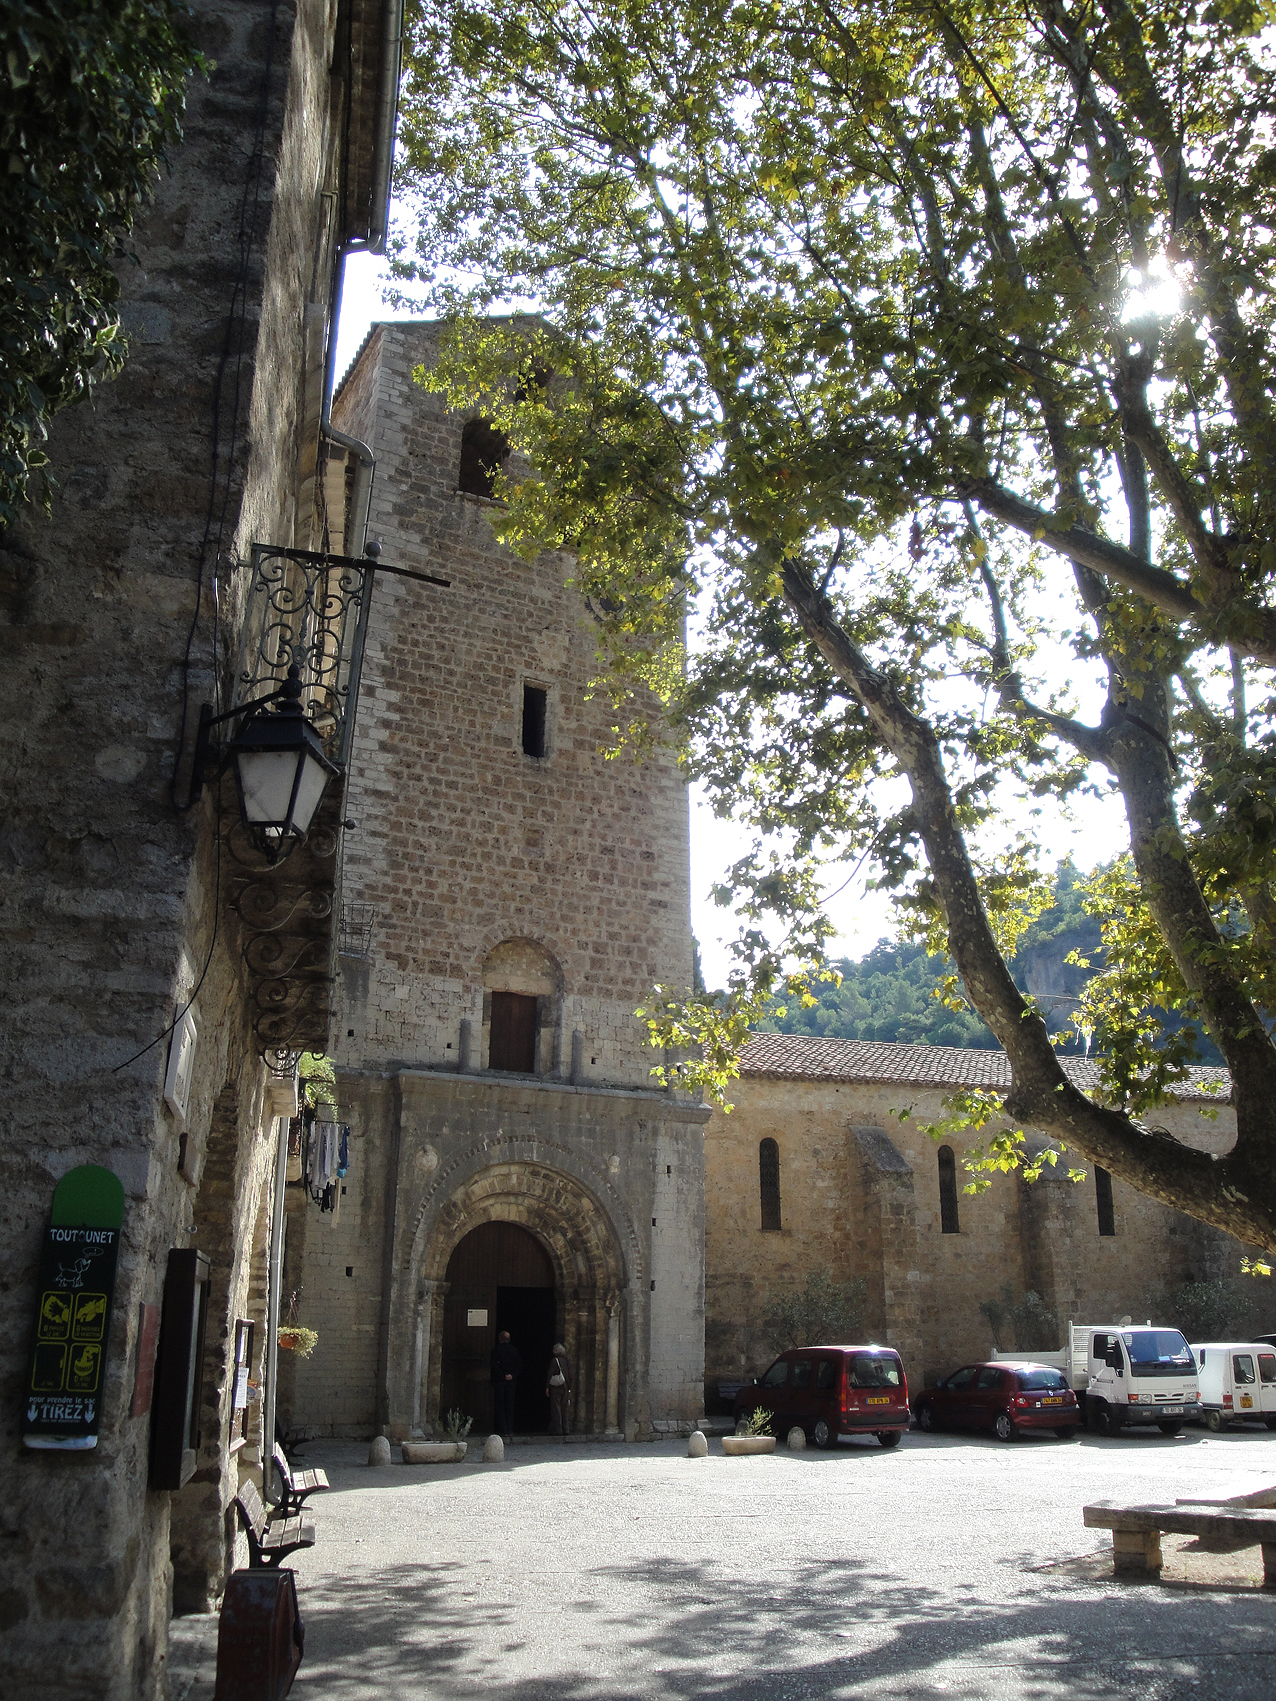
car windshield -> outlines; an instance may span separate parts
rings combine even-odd
[[[1126,1331],[1123,1336],[1134,1374],[1160,1371],[1169,1373],[1190,1372],[1195,1369],[1195,1361],[1190,1348],[1181,1333],[1176,1330],[1149,1330]]]
[[[848,1374],[848,1382],[851,1387],[861,1388],[878,1387],[899,1387],[901,1380],[901,1369],[899,1361],[893,1356],[873,1354],[856,1354],[851,1358]]]
[[[1069,1385],[1061,1372],[1052,1368],[1041,1368],[1018,1372],[1018,1382],[1021,1389],[1028,1390],[1066,1390]]]

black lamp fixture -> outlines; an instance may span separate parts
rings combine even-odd
[[[206,781],[219,776],[229,766],[233,766],[242,820],[253,842],[272,865],[280,861],[305,840],[329,779],[340,770],[326,757],[319,734],[301,710],[300,669],[294,663],[284,684],[276,691],[215,717],[209,704],[201,707],[188,805],[195,804]],[[243,717],[226,745],[215,744],[211,729],[237,717]]]

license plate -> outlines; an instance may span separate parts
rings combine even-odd
[[[868,1397],[864,1403],[868,1405],[890,1404],[890,1397]]]
[[[1186,1408],[1181,1406],[1163,1406],[1162,1411],[1163,1415],[1170,1416],[1186,1415]]]
[[[1240,1401],[1242,1408],[1252,1408],[1253,1402],[1251,1397],[1247,1395],[1242,1395]]]
[[[1063,1396],[1045,1396],[1041,1402],[1044,1405],[1061,1405],[1063,1402]]]

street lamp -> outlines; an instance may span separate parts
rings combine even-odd
[[[271,864],[279,862],[305,839],[329,779],[340,770],[326,757],[319,734],[302,713],[300,671],[296,664],[289,668],[286,682],[276,691],[215,717],[209,704],[202,706],[192,772],[189,805],[195,804],[206,781],[233,767],[242,820],[253,842]],[[215,744],[211,728],[240,716],[244,717],[225,746]]]

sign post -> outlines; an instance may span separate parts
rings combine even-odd
[[[113,1173],[97,1165],[82,1165],[64,1176],[55,1190],[40,1263],[33,1342],[22,1415],[23,1443],[33,1449],[86,1450],[97,1446],[124,1200],[123,1185]]]

